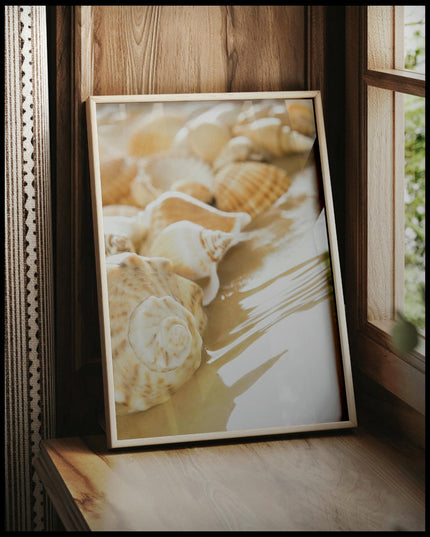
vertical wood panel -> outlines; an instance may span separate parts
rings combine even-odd
[[[74,237],[72,267],[74,279],[75,321],[75,331],[73,335],[76,352],[74,359],[77,368],[99,359],[101,352],[99,333],[98,314],[92,218],[91,191],[90,187],[87,133],[85,118],[85,100],[93,91],[93,73],[100,69],[95,67],[91,50],[93,39],[93,27],[92,6],[75,6],[73,14],[73,46],[74,66],[72,74],[72,86],[74,93],[71,104],[72,112],[72,173],[73,195],[72,202]]]
[[[72,51],[71,50],[71,8],[67,6],[47,7],[48,38],[50,46],[48,47],[51,136],[51,164],[53,207],[53,218],[55,289],[55,342],[57,366],[56,371],[57,399],[57,431],[61,436],[64,419],[64,387],[71,375],[71,361],[75,354],[73,334],[74,330],[73,293],[72,249],[74,232],[71,215],[72,207],[71,140],[71,93],[70,80]]]
[[[358,6],[347,6],[345,14],[345,24],[346,46],[348,50],[348,60],[345,64],[346,75],[345,92],[345,136],[346,140],[345,149],[346,203],[346,213],[348,217],[345,222],[346,230],[345,234],[348,245],[345,251],[346,271],[345,283],[347,314],[347,318],[349,325],[349,337],[351,344],[351,355],[354,366],[359,360],[356,341],[359,333],[367,319],[367,222],[364,217],[367,213],[367,185],[361,178],[366,169],[367,139],[364,135],[366,118],[360,111],[365,103],[365,87],[360,75],[364,72],[364,56],[361,45],[365,31],[365,24],[363,18],[363,9]]]
[[[305,8],[301,6],[234,6],[226,8],[226,21],[225,32],[226,52],[228,60],[227,67],[228,77],[226,91],[261,91],[306,89],[306,53],[307,47],[305,29]]]
[[[92,6],[92,31],[91,35],[92,61],[98,68],[92,70],[94,95],[115,94],[181,93],[305,89],[305,56],[304,8],[297,6],[97,6]]]
[[[338,232],[338,246],[342,271],[345,275],[345,252],[344,236],[346,180],[344,168],[345,142],[345,86],[343,77],[345,62],[345,38],[343,30],[345,26],[345,6],[316,6],[312,5],[306,7],[307,17],[307,85],[309,89],[319,90],[321,94],[325,124],[327,135],[327,144],[334,204],[336,225]]]
[[[368,167],[367,171],[368,183],[368,240],[367,244],[368,254],[368,321],[387,320],[394,318],[394,269],[394,232],[393,228],[394,218],[394,169],[393,124],[392,119],[393,115],[394,101],[392,92],[368,86],[368,117],[372,119],[368,123],[368,138],[370,146],[368,148]]]
[[[326,101],[326,85],[327,79],[325,75],[327,66],[326,61],[326,26],[325,22],[326,6],[308,6],[307,13],[307,38],[308,42],[307,53],[307,80],[309,89],[313,89],[321,91],[321,96],[324,104]]]
[[[368,39],[368,68],[373,70],[394,68],[394,10],[395,6],[391,6],[391,10],[387,10],[387,6],[369,6],[368,11],[368,22],[369,26]]]

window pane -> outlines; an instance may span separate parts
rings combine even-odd
[[[405,284],[404,307],[405,317],[418,328],[424,331],[425,327],[425,302],[424,298],[425,278],[425,99],[410,95],[404,95],[405,123],[405,256]]]
[[[425,72],[425,6],[404,6],[404,68],[410,70],[424,74]]]

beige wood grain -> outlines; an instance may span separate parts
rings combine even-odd
[[[368,255],[368,317],[369,321],[390,319],[394,319],[394,218],[394,149],[393,145],[394,127],[393,123],[394,103],[392,92],[368,86],[368,167],[367,171],[368,185],[368,198],[367,202],[368,212],[368,237],[367,241]]]
[[[107,451],[102,437],[94,437],[51,440],[44,443],[41,457],[55,466],[61,479],[55,483],[58,491],[62,480],[69,491],[58,514],[71,509],[70,496],[81,515],[80,527],[86,523],[91,530],[172,531],[346,531],[423,530],[425,510],[424,497],[424,475],[417,473],[404,456],[385,444],[367,435],[346,434],[337,436],[327,436],[224,445],[186,446],[180,449],[112,452]]]
[[[65,529],[69,531],[89,531],[89,528],[68,489],[51,458],[46,455],[46,451],[43,448],[34,461],[34,468],[48,494],[49,498]]]
[[[394,6],[394,11],[393,15],[394,21],[394,30],[393,28],[394,36],[394,63],[393,67],[396,69],[403,69],[404,67],[405,52],[404,27],[405,22],[404,11],[404,6]]]
[[[369,69],[386,69],[394,68],[394,23],[395,17],[394,10],[394,6],[389,6],[389,10],[386,6],[367,6],[367,10],[368,14],[367,19],[368,30],[367,51],[367,64]]]

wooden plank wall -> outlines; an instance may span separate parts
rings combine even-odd
[[[89,95],[185,93],[321,89],[324,103],[326,83],[325,22],[325,6],[48,6],[48,33],[50,56],[50,76],[55,234],[56,294],[57,436],[93,432],[97,413],[102,412],[100,352],[88,157],[84,104]]]

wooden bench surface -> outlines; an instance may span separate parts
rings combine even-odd
[[[412,453],[404,453],[366,433],[354,431],[219,444],[171,446],[167,448],[137,448],[116,451],[107,449],[104,436],[57,439],[43,441],[36,468],[64,525],[67,530],[213,531],[279,530],[290,531],[354,531],[425,530],[425,500],[424,467]]]
[[[37,470],[64,525],[67,530],[218,531],[354,531],[425,530],[425,493],[423,467],[407,455],[365,433],[356,430],[332,434],[294,437],[224,444],[175,446],[167,448],[144,448],[115,451],[106,449],[104,436],[57,439],[43,442],[37,464]]]

